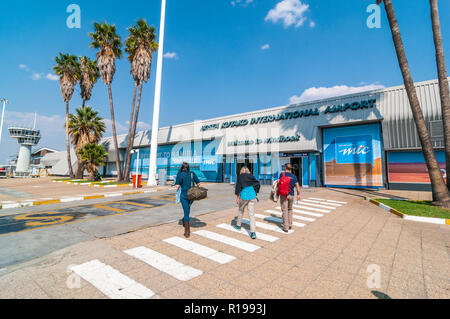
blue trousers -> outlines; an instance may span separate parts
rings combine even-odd
[[[186,194],[181,194],[181,199],[180,197],[181,204],[183,208],[184,214],[184,220],[185,222],[189,222],[190,220],[190,210],[192,203],[192,201],[189,201]]]

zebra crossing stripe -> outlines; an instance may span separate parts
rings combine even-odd
[[[308,199],[317,200],[329,202],[341,204],[347,204],[347,202],[338,201],[325,199],[319,198],[308,197],[310,198]]]
[[[127,254],[146,263],[154,268],[171,276],[181,281],[187,281],[192,279],[203,274],[202,271],[183,264],[167,256],[155,251],[145,247],[139,247],[124,251]]]
[[[216,226],[217,227],[222,229],[249,236],[250,235],[250,231],[243,228],[240,231],[236,229],[232,226],[227,224],[221,224]],[[258,232],[257,233],[257,239],[269,242],[274,242],[278,240],[279,240],[279,238],[274,236],[269,235]]]
[[[115,269],[97,260],[93,260],[78,266],[73,266],[69,269],[88,282],[107,296],[112,299],[148,299],[155,295],[153,291],[136,282],[132,279],[122,274]]]
[[[299,203],[305,205],[309,206],[323,208],[327,209],[336,210],[336,207],[328,206],[317,204],[310,203],[302,201]]]
[[[316,219],[300,216],[294,215],[293,214],[293,218],[296,219],[310,222],[314,222]],[[278,216],[282,216],[282,212],[273,210],[267,210],[264,212],[271,214],[277,215]]]
[[[225,254],[213,249],[193,242],[179,237],[173,237],[168,239],[162,240],[165,242],[185,250],[219,263],[224,264],[228,263],[236,259],[236,257]]]
[[[226,236],[216,233],[204,230],[194,232],[194,234],[213,240],[238,248],[244,250],[248,252],[253,252],[261,248],[261,247],[242,241]]]
[[[283,222],[282,218],[273,217],[271,216],[267,216],[259,214],[255,214],[255,217],[258,218],[263,219],[266,221],[279,223],[283,223]],[[293,222],[293,226],[300,227],[305,227],[306,225],[306,224],[295,222]]]
[[[329,213],[332,211],[328,210],[327,210],[316,208],[303,205],[293,205],[293,207],[301,209],[303,209],[315,211],[323,213]]]
[[[309,212],[301,210],[295,209],[292,211],[295,213],[311,216],[316,217],[323,217],[324,215],[322,214]],[[276,209],[281,210],[281,207],[277,207]]]
[[[320,201],[305,199],[301,201],[303,202],[307,202],[319,204],[323,204],[337,207],[341,207],[344,205],[340,204],[332,203],[330,202]]]
[[[285,233],[282,229],[277,226],[266,224],[267,223],[256,222],[256,227],[272,231],[279,233],[285,234]],[[245,219],[244,218],[241,222],[249,225],[250,223],[250,221]],[[294,230],[290,230],[288,233],[290,234],[294,232]]]

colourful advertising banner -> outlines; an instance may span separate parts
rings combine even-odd
[[[379,123],[326,129],[323,130],[324,157],[324,177],[326,186],[376,187],[383,187],[382,152],[381,132]]]
[[[388,155],[388,168],[389,182],[394,183],[406,183],[427,184],[431,183],[424,157],[422,152],[390,152]],[[444,151],[436,151],[435,153],[445,180],[447,177],[446,172],[445,155]]]
[[[222,164],[222,156],[216,155],[216,151],[220,143],[219,139],[211,141],[206,141],[194,143],[183,143],[171,145],[163,145],[158,147],[157,162],[157,170],[162,169],[166,169],[169,180],[175,179],[183,162],[187,162],[190,166],[191,170],[195,172],[201,181],[214,182],[220,182],[222,178],[221,166]],[[150,148],[140,149],[139,158],[139,172],[143,174],[144,178],[148,176],[149,166]],[[137,167],[137,154],[134,153],[132,159],[131,171],[134,173]]]

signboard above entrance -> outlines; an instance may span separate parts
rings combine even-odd
[[[201,127],[201,131],[206,131],[233,128],[242,127],[250,125],[256,125],[275,122],[281,121],[298,119],[300,118],[314,116],[320,116],[321,113],[318,108],[313,108],[292,112],[287,112],[279,114],[257,117],[249,120],[245,119],[212,124],[205,125]],[[355,111],[358,110],[374,108],[376,105],[376,99],[372,99],[370,100],[357,102],[340,105],[327,106],[322,114],[326,114],[344,112],[351,110]]]

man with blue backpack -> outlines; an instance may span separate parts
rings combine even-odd
[[[260,190],[260,183],[256,179],[251,173],[247,167],[243,167],[240,172],[240,175],[238,176],[235,188],[235,193],[237,197],[237,203],[239,207],[239,212],[237,221],[236,225],[236,229],[241,230],[242,220],[244,213],[246,207],[249,215],[250,223],[250,229],[251,233],[250,237],[253,239],[256,239],[256,223],[254,213],[254,207],[257,200],[257,195]]]

